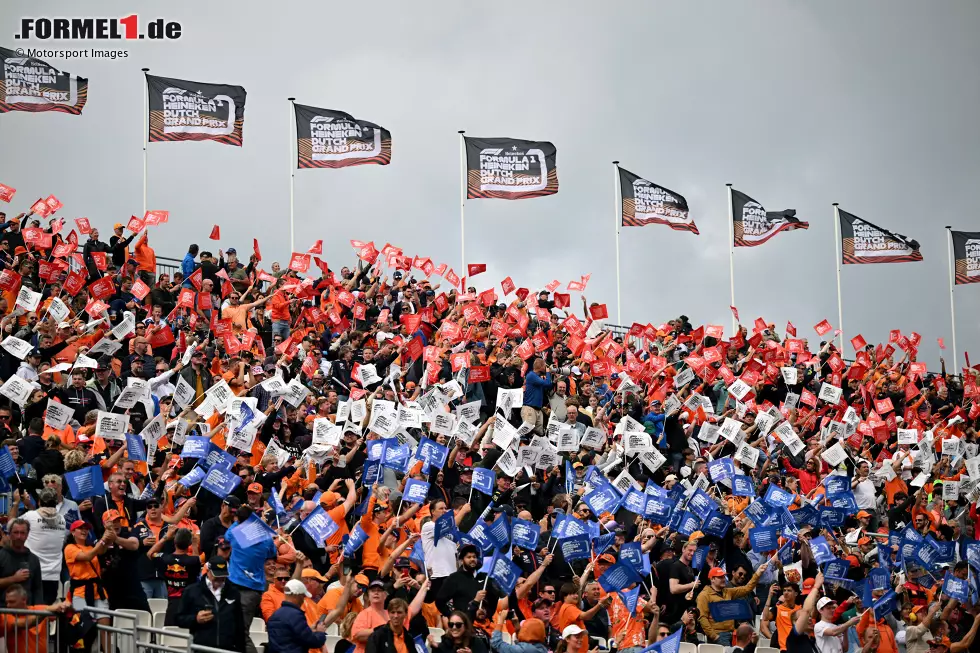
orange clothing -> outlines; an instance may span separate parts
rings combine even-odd
[[[65,559],[71,580],[87,580],[101,578],[101,569],[99,560],[97,556],[88,561],[75,561],[79,553],[90,551],[95,547],[88,546],[80,547],[73,543],[67,546],[64,551]],[[77,587],[72,591],[72,596],[85,598],[85,587]]]
[[[7,614],[3,616],[3,630],[2,634],[6,647],[6,651],[10,653],[46,653],[48,649],[48,618],[44,617],[38,622],[26,627],[25,619],[33,617],[18,616]],[[30,610],[44,611],[48,609],[46,605],[35,605],[26,608]]]
[[[382,547],[380,538],[381,532],[378,525],[373,522],[373,514],[377,499],[376,495],[372,494],[367,509],[360,519],[361,528],[365,531],[367,538],[362,548],[362,567],[378,570],[382,565],[382,559],[379,552]],[[359,650],[354,653],[362,653]]]
[[[260,610],[263,620],[268,621],[272,614],[281,607],[285,594],[274,585],[270,585],[268,590],[263,593],[260,603]]]
[[[267,303],[267,307],[271,310],[270,320],[291,321],[291,317],[289,307],[289,302],[282,292],[276,292]]]
[[[386,611],[379,612],[373,608],[369,607],[358,614],[352,625],[351,632],[352,638],[358,634],[362,630],[373,630],[388,623],[388,616]],[[366,647],[366,642],[357,642],[353,653],[365,653]]]
[[[324,614],[328,614],[338,607],[340,597],[342,596],[343,588],[339,583],[332,583],[326,590],[318,603],[319,607]],[[348,602],[339,620],[341,620],[351,613],[360,613],[364,608],[360,600],[348,600]]]
[[[231,319],[232,326],[235,331],[243,331],[247,329],[247,318],[248,310],[244,305],[240,304],[236,306],[229,305],[222,310],[222,319]]]
[[[775,620],[777,629],[777,637],[780,650],[786,650],[786,640],[793,626],[795,614],[802,607],[794,605],[791,609],[781,604],[777,604],[776,609],[776,616]]]
[[[305,598],[302,607],[304,613],[308,624],[312,629],[323,614],[324,614],[316,602],[309,598]]]
[[[558,621],[557,628],[560,633],[568,626],[574,624],[583,629],[587,628],[581,616],[582,612],[574,603],[562,603],[557,613]]]
[[[341,504],[336,507],[326,512],[339,527],[335,533],[328,538],[326,542],[327,546],[336,545],[340,548],[330,554],[330,558],[331,564],[335,564],[339,558],[342,551],[342,538],[350,533],[345,520],[346,512],[345,504]]]
[[[880,636],[877,653],[898,653],[894,632],[890,626],[882,619],[875,624]],[[866,643],[865,633],[868,628],[872,626],[872,610],[866,610],[860,620],[856,628],[861,646]]]
[[[616,642],[618,650],[636,647],[644,648],[646,644],[646,624],[642,614],[643,605],[638,601],[635,612],[631,615],[618,592],[614,596],[612,604],[608,608],[610,612],[610,631]]]
[[[137,270],[148,272],[152,274],[156,274],[156,261],[155,252],[148,244],[147,232],[145,231],[136,244],[133,257],[137,262]]]
[[[404,640],[404,637],[394,637],[393,639],[396,653],[408,653],[407,647]]]

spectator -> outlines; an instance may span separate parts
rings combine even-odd
[[[24,514],[22,518],[29,526],[26,544],[27,549],[37,556],[40,563],[43,594],[43,604],[48,605],[54,604],[58,598],[62,574],[62,549],[68,530],[64,517],[58,511],[58,497],[54,488],[46,487],[39,492],[37,509]]]
[[[385,622],[377,626],[368,636],[365,647],[366,653],[395,653],[414,650],[415,644],[413,637],[406,628],[408,619],[408,604],[403,600],[395,598],[391,600],[388,606]]]
[[[43,603],[44,591],[42,582],[43,577],[40,559],[26,545],[30,534],[31,524],[28,520],[20,518],[12,521],[8,526],[9,544],[0,549],[0,587],[7,587],[14,584],[21,585],[27,593],[27,602],[31,605]]]
[[[283,591],[284,597],[281,605],[268,620],[267,627],[269,642],[268,649],[270,653],[301,653],[310,649],[321,649],[326,641],[324,621],[319,621],[311,628],[308,624],[302,608],[303,601],[312,597],[303,582],[294,579],[286,582]]]
[[[190,630],[194,644],[233,651],[245,652],[247,637],[240,596],[235,586],[227,582],[229,575],[228,561],[221,556],[215,555],[207,562],[205,578],[185,589],[181,598],[176,620],[177,626]]]

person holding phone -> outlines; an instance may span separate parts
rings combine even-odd
[[[241,596],[238,589],[227,581],[229,574],[229,563],[223,556],[213,555],[207,565],[207,573],[203,579],[184,590],[176,620],[177,626],[190,630],[194,644],[242,652],[246,651],[246,631],[241,604]]]

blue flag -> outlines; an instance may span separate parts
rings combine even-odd
[[[639,573],[643,570],[643,558],[647,556],[642,552],[642,545],[637,542],[630,542],[622,545],[619,554],[619,561],[629,564]]]
[[[779,527],[757,527],[749,530],[749,536],[752,550],[758,553],[777,550],[779,546],[778,543],[780,532]]]
[[[132,434],[126,434],[126,442],[128,458],[135,461],[145,461],[147,460],[145,447],[142,436]]]
[[[277,517],[281,519],[287,515],[287,512],[281,501],[278,492],[278,488],[272,487],[270,491],[268,502]]]
[[[76,471],[71,472],[67,472],[64,476],[71,498],[77,502],[80,502],[90,497],[102,495],[104,491],[101,468],[97,465],[82,468]],[[9,457],[9,451],[5,446],[2,451],[6,451]]]
[[[766,494],[763,500],[772,507],[783,508],[792,505],[795,498],[793,494],[781,488],[774,484],[769,484]]]
[[[748,505],[744,512],[747,515],[756,523],[763,523],[769,515],[769,510],[766,503],[760,500],[755,500]]]
[[[689,536],[700,529],[700,521],[696,515],[687,511],[681,511],[678,515],[678,522],[676,526],[676,531],[683,535]]]
[[[204,479],[201,483],[202,488],[211,492],[222,499],[232,493],[241,482],[241,478],[238,475],[223,467],[215,466],[208,471]]]
[[[408,467],[411,454],[410,447],[406,444],[404,445],[390,446],[387,442],[383,450],[381,462],[383,467],[391,469],[404,474],[408,472]]]
[[[965,543],[965,557],[971,567],[975,570],[980,570],[980,540],[970,540]]]
[[[639,653],[680,653],[681,636],[684,628],[682,627],[664,639],[645,648]]]
[[[275,536],[275,531],[263,522],[257,515],[253,514],[246,521],[233,526],[229,528],[226,534],[226,538],[230,540],[235,547],[243,549],[261,543],[272,540]]]
[[[733,496],[755,496],[756,492],[753,481],[751,476],[737,474],[733,476],[732,489]]]
[[[703,566],[710,548],[709,545],[700,545],[695,551],[694,555],[692,557],[691,568],[700,571]]]
[[[709,609],[712,620],[719,622],[731,620],[746,621],[752,622],[754,618],[754,612],[745,599],[733,600],[716,601],[709,604]]]
[[[732,517],[723,514],[715,510],[705,519],[701,530],[707,535],[712,535],[721,538],[723,538],[733,523]]]
[[[868,577],[871,589],[884,591],[891,588],[890,575],[886,569],[879,567],[870,570]]]
[[[854,494],[850,491],[839,494],[831,499],[830,500],[832,508],[842,511],[848,515],[858,513],[858,508]]]
[[[201,463],[204,468],[208,470],[214,466],[220,466],[230,470],[236,464],[237,460],[235,456],[228,452],[216,446],[212,445],[205,458]]]
[[[496,479],[495,471],[491,469],[477,468],[472,469],[472,487],[483,494],[488,495],[492,495],[494,491],[494,487]]]
[[[421,437],[415,454],[415,458],[425,462],[427,466],[438,470],[444,468],[449,452],[448,448],[426,437]]]
[[[441,517],[436,520],[434,530],[434,544],[437,544],[443,537],[447,537],[453,538],[456,532],[456,525],[454,511],[448,509]]]
[[[932,545],[928,538],[915,549],[914,559],[918,562],[925,568],[932,571],[938,564],[939,552],[937,548]]]
[[[620,591],[619,595],[625,606],[629,614],[635,614],[639,596],[640,586],[639,584],[631,590]]]
[[[495,543],[489,531],[489,525],[482,520],[478,520],[466,535],[466,539],[474,544],[480,549],[481,553],[489,553],[495,549]]]
[[[351,531],[344,545],[345,558],[354,555],[368,539],[367,534],[360,525],[360,523],[356,523],[354,527]]]
[[[819,566],[836,559],[830,548],[826,540],[822,535],[811,539],[809,545],[815,561]]]
[[[589,558],[591,554],[591,543],[587,535],[583,534],[563,539],[560,543],[562,554],[566,561],[570,562],[578,559]]]
[[[421,569],[425,569],[425,564],[424,549],[421,540],[415,541],[415,543],[410,553],[409,558],[411,560]]]
[[[364,463],[362,471],[361,480],[362,486],[366,487],[370,487],[381,479],[381,464],[380,460],[369,460]]]
[[[16,475],[16,464],[7,446],[3,446],[0,450],[0,474],[6,479]],[[102,483],[100,479],[99,483],[100,489],[97,494],[102,494]]]
[[[687,507],[689,510],[698,515],[699,518],[703,520],[714,511],[717,509],[718,505],[710,496],[698,488],[691,496],[688,502]]]
[[[615,544],[616,534],[614,533],[607,533],[594,539],[593,544],[593,555],[598,556],[605,552],[608,549]]]
[[[496,555],[493,560],[489,574],[490,579],[498,586],[503,595],[508,596],[513,592],[522,573],[521,568],[508,558],[501,555]]]
[[[307,532],[319,548],[326,548],[325,541],[339,529],[338,525],[323,508],[322,506],[318,505],[315,509],[302,521],[300,525],[303,530]]]
[[[638,572],[634,566],[625,562],[620,561],[606,569],[599,579],[600,586],[607,592],[620,591],[630,586],[642,582]]]
[[[536,523],[530,521],[519,519],[514,519],[512,526],[512,541],[513,545],[526,549],[533,550],[537,548],[538,543],[540,536],[540,526]]]
[[[210,438],[202,436],[192,436],[187,438],[182,448],[180,456],[182,459],[187,458],[205,458],[211,447],[211,443]]]
[[[593,514],[597,516],[607,512],[614,513],[618,508],[621,501],[621,497],[617,489],[605,480],[598,486],[583,497],[583,501],[588,505]]]
[[[387,441],[383,439],[379,440],[371,440],[367,442],[366,446],[367,460],[372,461],[377,461],[380,463]],[[397,439],[394,439],[396,444],[397,446]]]
[[[841,509],[822,505],[819,509],[819,525],[829,530],[842,526],[847,516],[847,512]]]
[[[511,527],[509,518],[506,513],[501,513],[498,517],[490,526],[488,531],[494,543],[495,547],[500,548],[509,548],[511,541]]]
[[[847,579],[846,575],[850,567],[850,562],[847,560],[836,558],[828,562],[824,568],[824,576],[829,579]]]
[[[851,492],[851,480],[849,477],[837,474],[831,474],[825,478],[823,482],[825,487],[827,497],[832,499],[842,494]]]
[[[969,601],[970,589],[969,584],[967,580],[957,578],[947,571],[942,588],[942,593],[963,603]]]
[[[727,479],[732,479],[736,474],[734,464],[730,457],[726,457],[713,460],[708,465],[708,469],[710,477],[713,482],[718,482]]]
[[[181,485],[189,488],[201,482],[205,478],[207,471],[199,465],[195,465],[187,474],[177,481]]]
[[[402,501],[410,503],[425,503],[428,497],[430,483],[413,479],[409,479],[406,483],[402,496]]]
[[[630,487],[623,499],[622,506],[631,512],[638,515],[643,516],[646,510],[647,496],[646,494],[637,490],[633,487]]]
[[[425,642],[425,635],[418,635],[413,637],[415,646],[415,653],[430,653],[428,648]],[[353,650],[353,647],[350,648]]]
[[[648,493],[644,516],[656,523],[664,526],[670,522],[674,508],[676,504],[670,499],[666,497],[654,496]]]
[[[560,515],[556,519],[553,526],[552,535],[555,539],[560,540],[575,536],[588,534],[588,530],[585,523],[573,516],[567,515]]]
[[[890,590],[872,604],[873,612],[876,620],[882,618],[887,614],[891,612],[895,609],[897,601],[897,597],[895,592]]]

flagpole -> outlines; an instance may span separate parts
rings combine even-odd
[[[461,234],[461,275],[465,277],[467,271],[465,253],[465,203],[467,192],[467,173],[465,143],[465,130],[459,130],[460,140],[461,187],[460,204]]]
[[[730,267],[731,307],[736,306],[735,302],[734,283],[734,229],[733,224],[734,220],[733,211],[732,184],[726,183],[727,191],[729,220],[729,239]],[[732,311],[733,337],[738,333],[738,321]]]
[[[947,225],[948,239],[949,273],[950,302],[951,312],[952,340],[953,363],[952,367],[954,375],[958,369],[957,355],[956,334],[955,304],[954,299],[955,275],[955,264],[951,226]]]
[[[289,136],[287,141],[288,145],[289,187],[289,214],[290,236],[290,252],[295,252],[294,221],[294,190],[295,168],[295,161],[293,153],[293,149],[295,140],[293,123],[295,114],[294,105],[295,97],[287,98],[289,105],[289,111],[288,126]]]
[[[619,161],[613,161],[614,171],[614,218],[615,240],[616,264],[617,311],[617,324],[622,325],[621,312],[621,288],[620,265],[620,236],[621,216],[620,201],[618,197],[619,193]]]
[[[149,120],[148,113],[148,82],[146,79],[146,73],[151,69],[147,68],[142,68],[144,75],[143,104],[143,189],[142,198],[143,216],[145,217],[147,209],[147,157]]]
[[[844,336],[842,320],[842,305],[841,282],[841,259],[838,253],[842,246],[840,232],[839,203],[833,203],[834,211],[834,255],[836,271],[837,283],[838,319],[838,328],[840,331],[840,352],[844,353]]]

